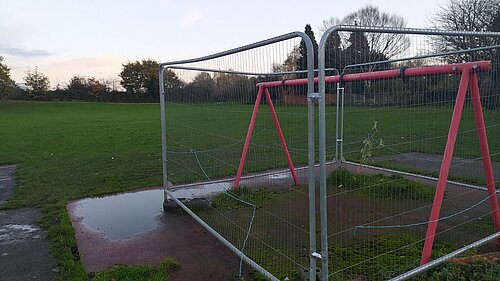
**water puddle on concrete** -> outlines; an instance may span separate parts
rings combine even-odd
[[[163,190],[152,190],[121,194],[98,198],[92,198],[86,199],[76,202],[74,210],[74,215],[79,218],[85,226],[97,232],[103,233],[108,239],[115,240],[121,240],[130,238],[153,229],[158,226],[157,218],[162,214]]]
[[[205,198],[209,198],[214,196],[220,193],[222,193],[228,190],[232,187],[231,183],[227,181],[221,181],[223,182],[204,183],[200,183],[200,184],[187,187],[173,188],[172,192],[179,200],[184,201],[184,200],[188,201],[194,199]]]

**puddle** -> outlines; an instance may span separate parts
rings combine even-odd
[[[217,182],[215,183],[209,183],[175,189],[172,192],[177,198],[188,201],[197,198],[208,198],[220,193],[224,192],[231,188],[232,186],[230,182]]]
[[[158,226],[157,217],[162,214],[163,190],[158,189],[138,192],[121,194],[99,198],[91,198],[78,201],[75,206],[74,213],[75,216],[81,218],[83,224],[95,231],[103,233],[107,239],[118,240],[128,239],[134,236],[153,229]]]
[[[269,176],[269,179],[285,179],[291,177],[288,173],[288,172],[286,173],[279,173],[273,174]]]
[[[9,224],[5,225],[0,225],[0,245],[6,245],[15,244],[20,242],[25,239],[31,238],[32,233],[41,230],[36,226],[32,225],[20,224]]]

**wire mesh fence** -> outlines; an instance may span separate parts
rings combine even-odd
[[[335,162],[326,166],[326,200],[328,223],[328,235],[329,273],[322,276],[335,280],[357,279],[378,280],[388,279],[428,261],[429,257],[421,256],[425,241],[432,250],[432,260],[495,232],[491,217],[498,212],[498,205],[492,209],[496,194],[487,193],[483,160],[486,156],[493,161],[493,173],[500,176],[498,152],[498,125],[499,89],[498,40],[491,36],[454,34],[419,30],[373,30],[349,26],[345,32],[341,26],[338,32],[333,32],[325,41],[324,66],[342,69],[340,77],[325,77],[327,93],[329,83],[338,84],[340,97],[339,111],[326,105],[326,159]],[[478,130],[482,126],[476,123],[470,80],[463,82],[465,71],[478,79],[479,89],[490,150],[487,155],[481,154]],[[463,110],[456,109],[459,86],[469,88],[464,100]],[[453,155],[448,176],[442,167],[445,150]],[[453,115],[458,129],[455,146],[449,144]],[[444,195],[441,206],[436,186],[440,173]],[[470,62],[478,68],[460,70]],[[428,229],[431,224],[438,225],[435,234]],[[338,129],[332,130],[332,124],[337,124]],[[428,218],[433,210],[434,217]],[[453,182],[446,183],[446,177]]]
[[[310,267],[310,234],[308,176],[308,119],[308,85],[269,87],[264,84],[270,81],[300,78],[307,80],[307,46],[303,39],[294,36],[268,44],[195,62],[171,65],[165,70],[166,160],[168,182],[174,185],[170,195],[177,198],[195,215],[242,253],[270,274],[266,277],[284,279],[299,279],[300,274],[306,274]],[[177,186],[195,182],[187,188]],[[303,72],[296,65],[298,59]]]
[[[164,120],[164,184],[168,192],[167,197],[174,200],[241,257],[240,274],[245,271],[243,260],[272,280],[312,280],[382,280],[392,278],[498,231],[498,202],[493,178],[500,179],[498,110],[500,106],[499,45],[497,34],[451,32],[426,30],[353,27],[335,27],[324,34],[319,47],[318,76],[313,83],[312,45],[303,34],[295,33],[207,57],[163,65],[160,71],[166,83],[160,82]],[[416,278],[446,278],[481,268],[485,270],[478,278],[495,278],[499,268],[494,263],[484,262],[478,265],[473,258],[465,257],[470,265],[444,265]],[[494,244],[487,243],[479,250],[466,252],[465,256],[494,250]],[[315,107],[319,112],[319,118],[315,118]],[[166,208],[175,203],[167,200]],[[316,136],[320,146],[314,147]]]

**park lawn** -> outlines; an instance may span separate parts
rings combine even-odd
[[[115,104],[93,103],[25,102],[0,102],[0,164],[17,164],[15,192],[5,208],[37,207],[45,211],[42,225],[48,229],[48,237],[52,243],[53,254],[59,262],[61,280],[85,280],[87,276],[78,257],[75,238],[65,207],[69,200],[161,185],[161,150],[160,117],[158,104]],[[172,105],[168,107],[169,129],[170,177],[175,182],[187,182],[204,178],[197,166],[192,151],[199,151],[199,159],[212,178],[234,174],[238,163],[253,105],[214,105]],[[345,109],[352,123],[346,123],[346,135],[357,140],[371,132],[373,120],[377,120],[380,137],[388,144],[403,136],[419,139],[431,130],[415,121],[415,126],[404,125],[399,119],[409,109],[375,110],[353,107]],[[259,171],[286,165],[267,107],[261,107],[251,146],[257,153],[250,154],[245,165],[246,171]],[[302,164],[307,163],[307,115],[305,106],[277,107],[285,136],[295,163]],[[446,135],[450,114],[438,108],[412,109],[412,118],[427,120],[433,111],[432,125],[440,135]],[[489,133],[490,147],[500,147],[500,131],[493,128]],[[328,107],[328,135],[333,136],[335,127],[333,107]],[[476,155],[468,139],[460,153],[465,155]],[[443,153],[437,145],[426,144],[423,149],[430,153]],[[486,124],[495,124],[494,112],[485,112]],[[357,143],[350,148],[353,156],[363,147]],[[328,154],[332,155],[334,141],[330,136]],[[415,144],[401,147],[401,151],[418,148]],[[379,154],[393,152],[380,150]],[[499,154],[493,159],[499,161]],[[467,134],[471,139],[475,134]],[[219,149],[225,145],[229,149]]]

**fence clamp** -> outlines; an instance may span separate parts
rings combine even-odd
[[[310,101],[314,102],[319,101],[321,100],[321,96],[320,93],[312,92],[314,93],[309,93],[307,97],[308,97],[309,101]]]
[[[321,254],[317,252],[313,252],[312,254],[311,252],[311,256],[317,260],[321,260],[323,258]]]

